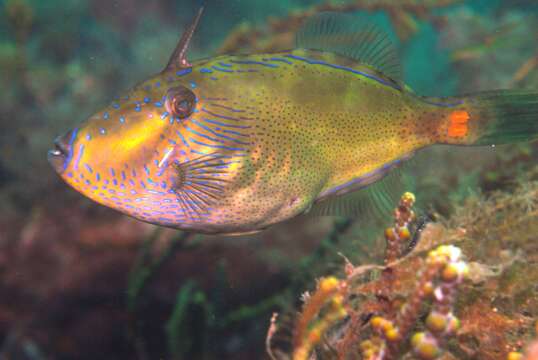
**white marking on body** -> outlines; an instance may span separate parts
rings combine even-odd
[[[162,168],[165,163],[167,163],[167,162],[174,150],[174,148],[172,147],[170,147],[165,154],[161,160],[158,165],[159,168]]]

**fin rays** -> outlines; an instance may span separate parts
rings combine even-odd
[[[379,218],[388,215],[403,192],[412,190],[413,184],[404,175],[400,165],[390,171],[381,179],[358,190],[339,196],[332,196],[326,199],[320,201],[314,205],[308,214],[315,216],[334,216],[357,217],[372,216]]]
[[[220,167],[225,156],[221,155],[207,154],[183,163],[175,163],[174,165],[178,175],[178,179],[173,190],[177,196],[181,207],[187,216],[194,218],[201,218],[206,214],[214,202],[219,200],[223,193],[224,185],[228,180],[222,177],[226,172],[221,170]]]
[[[396,82],[401,84],[402,73],[396,49],[385,32],[376,25],[365,19],[358,19],[346,14],[326,12],[309,18],[298,32],[296,36],[296,47],[336,53],[373,67]]]

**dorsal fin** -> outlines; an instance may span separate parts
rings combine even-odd
[[[202,15],[204,9],[205,8],[201,7],[191,23],[185,30],[182,35],[164,70],[165,71],[182,69],[191,67],[191,65],[188,61],[186,57],[187,51],[189,47],[190,42]]]
[[[375,24],[365,19],[358,19],[346,14],[330,12],[326,12],[314,16],[308,19],[296,35],[296,46],[300,48],[330,52],[353,59],[374,68],[398,83],[402,83],[402,72],[396,49],[386,33]]]

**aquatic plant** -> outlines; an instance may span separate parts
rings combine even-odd
[[[441,17],[435,11],[464,2],[461,0],[356,0],[348,2],[338,3],[328,1],[303,10],[292,12],[287,16],[282,18],[270,18],[268,24],[265,28],[254,26],[247,23],[243,23],[225,39],[219,50],[220,54],[247,50],[264,51],[273,51],[288,47],[293,44],[294,35],[306,18],[321,12],[328,11],[348,12],[359,11],[373,12],[378,11],[385,11],[389,17],[400,39],[406,40],[417,31],[418,26],[417,19],[435,22],[441,21]]]
[[[412,353],[417,357],[425,359],[437,358],[444,352],[449,356],[465,359],[477,357],[502,358],[513,356],[525,346],[534,332],[532,319],[536,312],[537,291],[534,287],[523,291],[520,286],[536,283],[538,272],[533,265],[536,261],[536,252],[530,251],[526,260],[508,250],[502,251],[492,237],[497,238],[508,226],[511,235],[518,236],[519,229],[525,233],[525,239],[518,238],[516,244],[504,242],[502,247],[530,247],[535,236],[527,232],[527,225],[536,223],[529,218],[535,214],[538,183],[529,183],[512,194],[498,194],[487,199],[476,199],[474,205],[468,204],[459,210],[450,222],[428,224],[420,233],[418,244],[408,255],[403,251],[414,237],[407,233],[414,217],[411,208],[414,197],[405,193],[395,211],[394,226],[385,230],[386,248],[384,265],[368,265],[354,266],[347,260],[343,272],[345,277],[326,277],[319,280],[314,292],[305,296],[302,310],[293,326],[292,351],[287,353],[281,349],[269,346],[271,356],[276,359],[339,359],[358,358],[359,354],[364,359],[393,359]],[[270,340],[284,330],[273,322]],[[524,193],[531,200],[527,207],[517,205]],[[521,220],[520,224],[511,226],[512,212]],[[531,271],[520,273],[522,264],[527,264]],[[503,257],[501,263],[491,264],[492,259],[498,259],[499,253]],[[511,293],[503,296],[498,286]],[[462,261],[462,248],[467,260]]]

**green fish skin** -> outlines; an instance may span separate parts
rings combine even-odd
[[[79,126],[56,140],[56,149],[49,151],[49,161],[64,180],[78,191],[99,203],[146,222],[191,231],[214,234],[243,234],[255,232],[307,212],[314,206],[350,196],[378,181],[420,149],[438,143],[461,145],[488,145],[533,140],[538,132],[538,93],[530,91],[494,91],[450,98],[429,98],[417,96],[399,81],[393,70],[379,64],[383,58],[374,56],[372,50],[364,47],[352,53],[323,45],[275,53],[243,56],[221,56],[189,63],[185,56],[188,45],[202,12],[182,37],[167,66],[162,72],[141,83]],[[326,43],[339,38],[336,33],[307,35],[303,32],[304,44],[321,35]],[[366,37],[359,29],[357,39]]]

